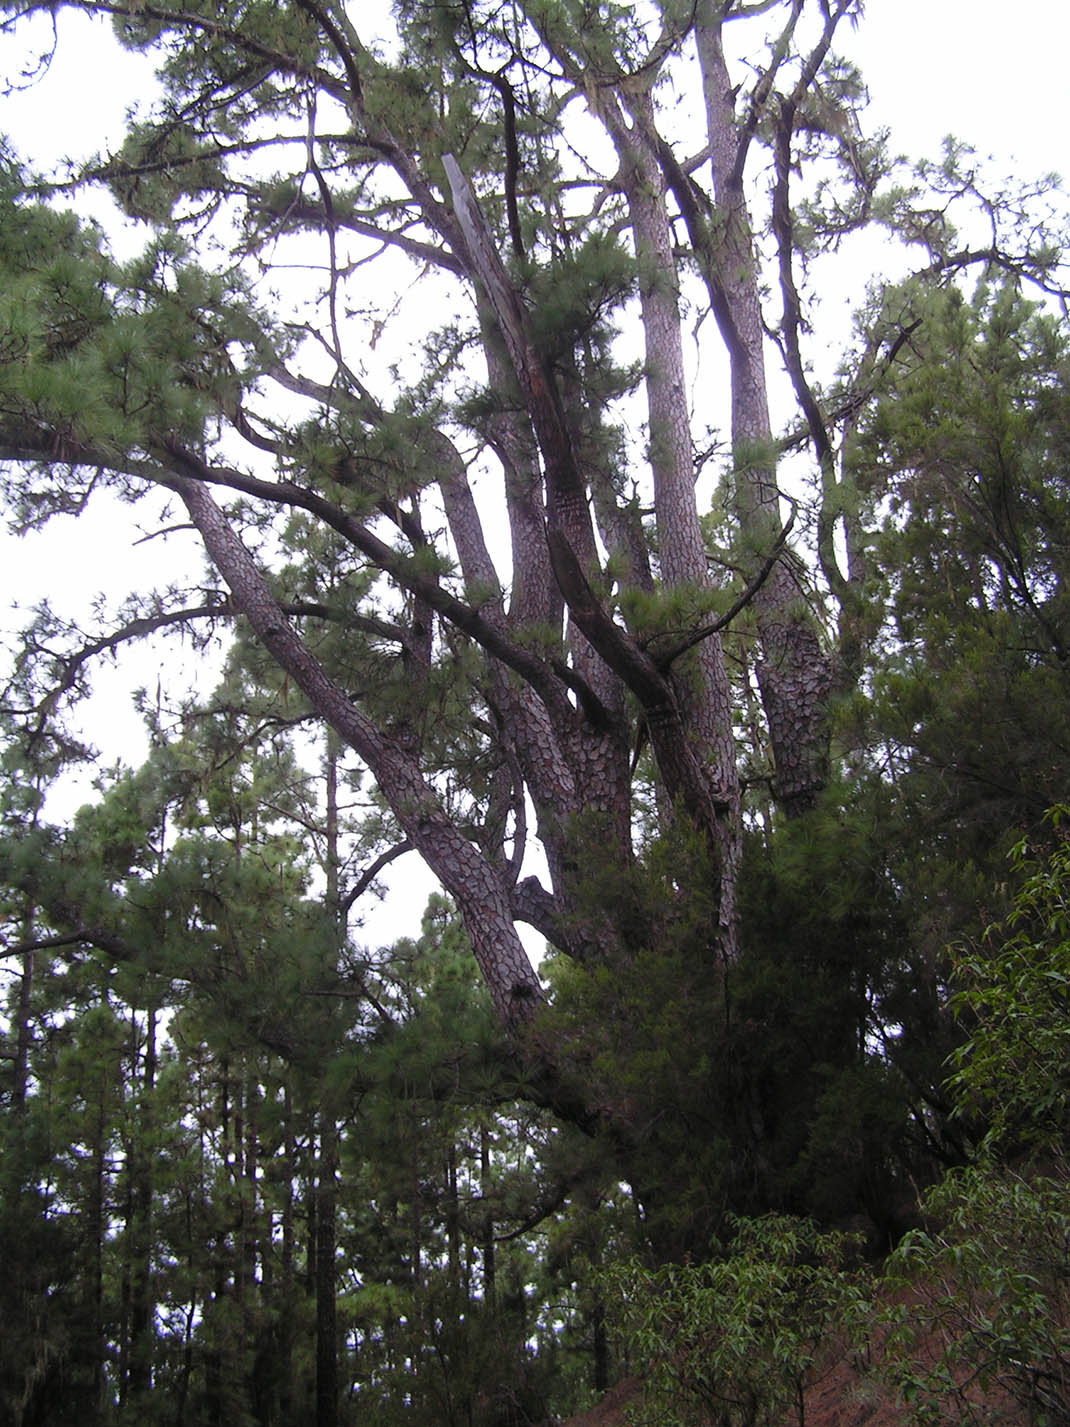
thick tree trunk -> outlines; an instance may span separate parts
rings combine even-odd
[[[695,495],[695,469],[688,408],[678,295],[679,287],[662,173],[643,135],[653,130],[653,113],[647,96],[635,100],[642,126],[638,133],[605,110],[620,156],[635,245],[646,356],[645,377],[649,418],[649,447],[657,521],[659,564],[665,589],[677,592],[691,591],[696,602],[695,623],[701,623],[707,612],[703,594],[711,585]],[[737,952],[736,883],[741,852],[740,793],[729,682],[720,638],[713,634],[675,663],[673,679],[698,762],[706,775],[717,816],[714,828],[719,874],[720,951],[725,961],[734,960]]]
[[[730,357],[732,435],[737,481],[737,507],[744,543],[752,547],[756,566],[772,546],[781,525],[765,375],[763,326],[754,236],[743,189],[746,154],[753,128],[750,115],[740,120],[722,43],[722,7],[713,0],[701,0],[696,13],[696,37],[702,77],[717,210],[717,239],[713,240],[706,229],[704,272],[711,287],[711,303]],[[827,782],[829,766],[828,698],[832,675],[802,588],[789,561],[781,559],[760,588],[754,600],[763,657],[757,671],[773,756],[776,799],[789,815],[807,810]]]
[[[565,599],[571,627],[583,637],[572,636],[576,667],[598,669],[598,680],[609,671],[638,697],[645,711],[653,750],[670,796],[679,799],[716,850],[725,806],[708,773],[709,748],[695,749],[679,690],[656,662],[609,614],[598,585],[602,582],[585,480],[580,470],[555,375],[536,348],[520,297],[507,276],[471,187],[453,156],[445,155],[444,164],[473,274],[494,311],[541,453],[547,488],[547,535],[554,578]],[[591,724],[613,716],[594,693],[593,681],[582,680],[589,697],[578,700]],[[600,769],[593,763],[584,797],[597,800]],[[687,479],[694,507],[693,484],[689,467]],[[678,497],[669,504],[675,512]]]

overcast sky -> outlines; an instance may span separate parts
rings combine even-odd
[[[934,154],[943,135],[951,131],[1004,162],[1014,159],[1025,173],[1066,169],[1069,108],[1066,58],[1070,32],[1070,7],[1065,0],[903,0],[868,0],[864,20],[855,31],[841,25],[836,44],[859,64],[871,90],[873,117],[892,128],[899,147],[913,154]],[[109,41],[104,23],[70,12],[61,18],[78,35],[75,43],[60,47],[46,85],[0,104],[0,124],[25,154],[41,160],[91,149],[120,131],[126,106],[143,85],[145,59],[90,44],[94,33]],[[5,38],[7,73],[13,79],[14,48]],[[46,17],[42,17],[41,36],[48,32]]]
[[[865,18],[854,34],[837,36],[839,48],[857,61],[870,87],[873,117],[892,128],[897,146],[910,154],[932,156],[943,134],[951,132],[1001,162],[1014,160],[1021,176],[1053,171],[1065,174],[1070,170],[1067,151],[1070,108],[1066,61],[1070,29],[1070,6],[1063,0],[914,0],[868,0]]]

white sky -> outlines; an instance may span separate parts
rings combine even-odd
[[[1069,0],[1018,0],[1014,6],[992,0],[868,0],[867,14],[857,31],[840,30],[837,47],[859,64],[871,92],[871,124],[891,127],[893,149],[916,156],[937,157],[942,137],[951,131],[994,159],[994,169],[1028,179],[1053,170],[1070,173],[1070,87],[1065,74],[1070,27]],[[74,43],[61,44],[46,81],[35,89],[0,101],[0,126],[23,156],[39,165],[102,147],[120,134],[126,108],[146,87],[145,60],[114,50],[104,25],[67,11],[61,21],[75,32]],[[139,547],[122,510],[105,504],[85,517],[55,523],[45,534],[18,541],[0,534],[0,629],[19,625],[22,617],[5,609],[16,602],[24,609],[46,595],[76,614],[102,589],[115,599],[126,591],[110,586],[109,574],[120,567],[133,581],[158,578],[161,568],[199,570],[201,555],[191,535],[170,556],[159,540]],[[133,684],[154,685],[157,673],[166,667],[169,680],[181,658],[174,643],[141,650],[132,676],[127,663],[100,671],[96,681],[99,692],[87,714],[95,740],[109,758],[139,759],[140,720],[129,710],[127,692]],[[860,298],[868,274],[860,273],[845,286],[844,304]],[[200,661],[187,655],[181,679],[189,686]],[[406,878],[415,871],[414,858],[405,858]]]
[[[1023,177],[1054,171],[1070,178],[1069,142],[1070,94],[1066,68],[1067,45],[1070,40],[1070,5],[1061,0],[868,0],[865,18],[853,35],[838,34],[838,48],[857,62],[870,87],[874,120],[892,128],[895,147],[916,156],[935,157],[941,137],[951,132]]]

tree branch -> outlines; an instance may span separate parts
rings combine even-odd
[[[347,917],[354,904],[384,868],[398,858],[415,849],[410,840],[404,839],[382,853],[366,868],[361,872],[356,882],[341,901],[340,912]]]
[[[793,527],[797,512],[797,503],[789,496],[784,497],[791,503],[791,514],[779,533],[769,554],[756,574],[726,612],[711,623],[693,632],[666,650],[655,654],[655,660],[658,668],[667,673],[675,660],[702,641],[715,635],[727,628],[744,608],[751,603],[771,573],[778,561]]]
[[[291,505],[316,515],[364,554],[375,565],[473,639],[490,654],[521,675],[552,709],[559,702],[555,676],[567,683],[588,708],[590,717],[604,717],[604,713],[582,679],[561,662],[551,666],[508,638],[506,634],[476,610],[444,589],[434,575],[412,567],[408,560],[333,503],[288,481],[269,482],[229,468],[212,467],[174,443],[167,443],[170,460],[188,476],[208,484],[218,484],[283,505]],[[164,485],[172,483],[162,471],[148,477]]]
[[[276,663],[295,680],[318,713],[366,763],[407,837],[460,907],[477,961],[502,1024],[509,1031],[520,1031],[529,1026],[542,996],[541,986],[516,933],[507,891],[496,871],[447,815],[414,758],[372,722],[351,701],[334,682],[289,625],[259,570],[201,480],[178,474],[170,480],[188,507],[211,559],[231,589],[234,602]]]

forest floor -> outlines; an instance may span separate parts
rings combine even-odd
[[[806,1389],[804,1403],[805,1427],[904,1427],[910,1417],[887,1390],[878,1387],[869,1379],[864,1379],[848,1359],[842,1359],[832,1365]],[[628,1409],[637,1406],[640,1391],[639,1380],[630,1376],[618,1384],[594,1407],[565,1421],[561,1427],[632,1427]],[[798,1420],[792,1412],[785,1421],[785,1427],[794,1427]]]
[[[801,1419],[807,1427],[905,1427],[917,1417],[897,1400],[894,1390],[880,1380],[875,1370],[863,1371],[852,1353],[831,1351],[825,1365],[814,1375],[805,1389],[802,1416],[792,1410],[786,1411],[781,1427],[797,1427]],[[942,1405],[946,1410],[942,1420],[966,1422],[980,1420],[973,1412],[982,1413],[985,1420],[1017,1427],[1027,1420],[1023,1410],[998,1389],[984,1393],[976,1382],[955,1402],[949,1397]],[[633,1410],[638,1407],[642,1386],[635,1376],[624,1378],[595,1406],[562,1422],[559,1427],[631,1427]],[[936,1336],[916,1342],[918,1359],[926,1359],[931,1367],[940,1353]],[[875,1359],[879,1359],[879,1343],[869,1345]]]

